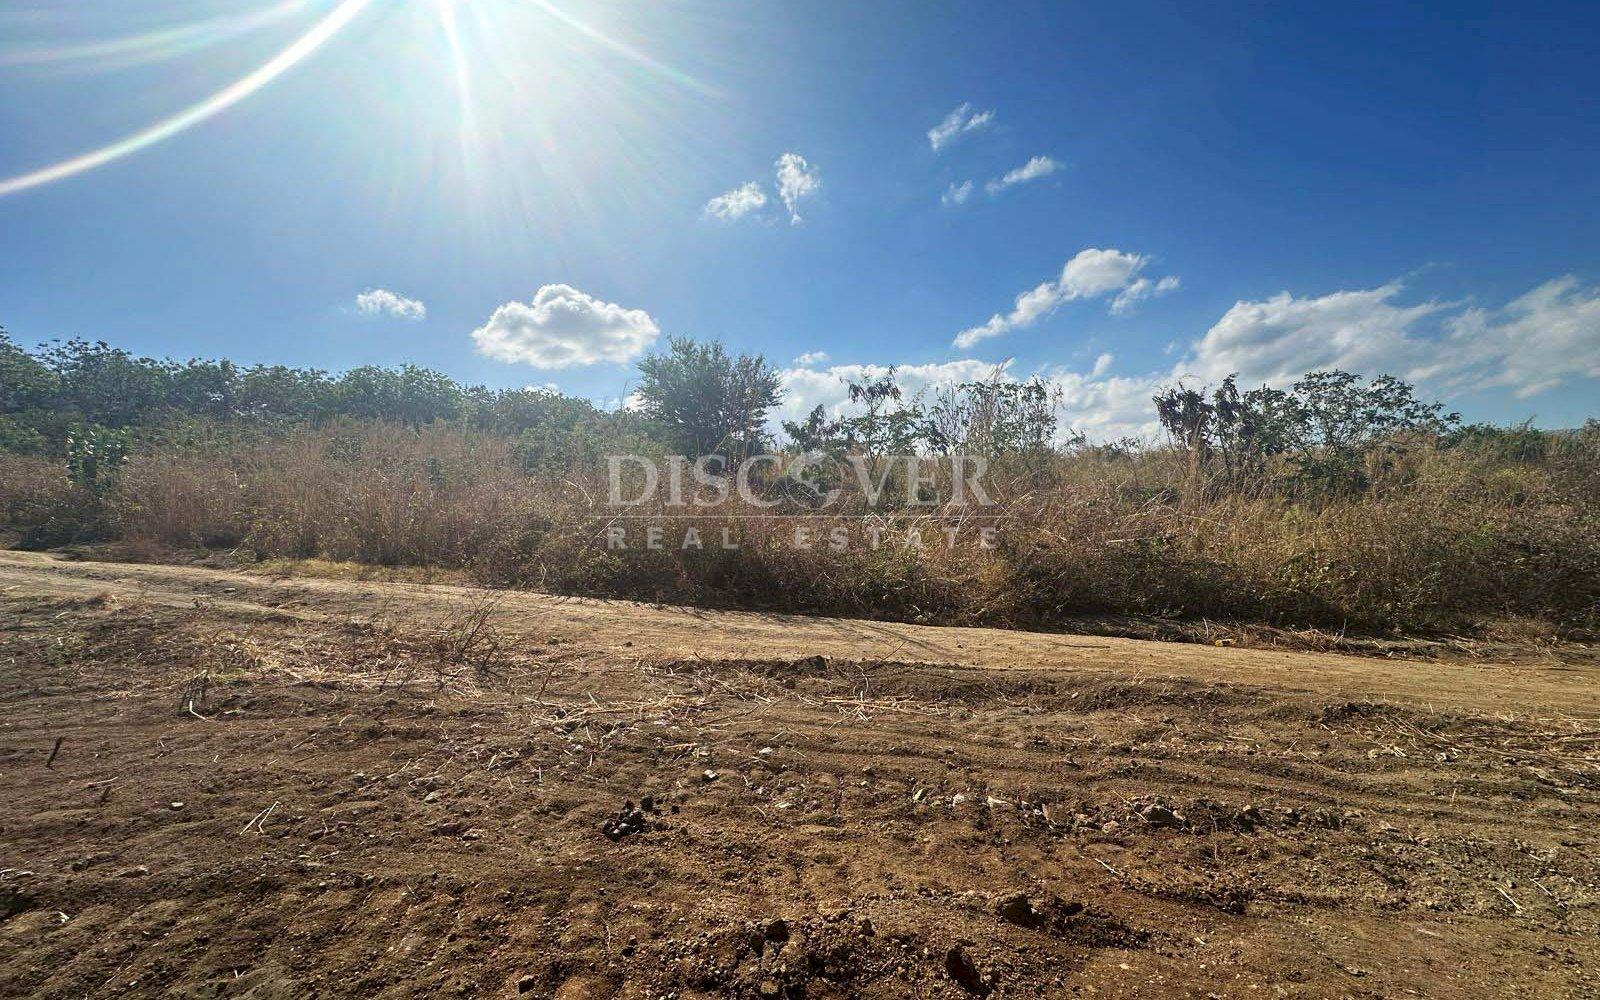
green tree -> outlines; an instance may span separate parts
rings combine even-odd
[[[1298,478],[1303,484],[1338,491],[1364,488],[1371,481],[1373,469],[1384,464],[1415,438],[1436,438],[1459,424],[1459,414],[1445,412],[1442,403],[1419,400],[1412,385],[1390,375],[1381,375],[1369,380],[1341,370],[1310,372],[1284,391],[1264,386],[1241,395],[1231,374],[1208,398],[1204,392],[1180,385],[1164,388],[1154,398],[1158,418],[1173,440],[1187,451],[1196,469],[1217,466],[1232,481],[1259,472],[1268,457],[1287,453]]]
[[[641,382],[637,392],[643,414],[660,425],[675,447],[690,455],[723,454],[731,457],[752,454],[766,445],[765,425],[769,411],[780,401],[782,393],[780,375],[759,355],[729,355],[721,342],[700,343],[688,338],[672,338],[666,353],[648,356],[639,363]]]

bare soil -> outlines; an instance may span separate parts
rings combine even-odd
[[[720,612],[389,583],[266,578],[185,567],[78,563],[0,552],[0,996],[601,997],[1340,996],[1593,997],[1600,956],[1600,671],[1588,655],[1418,661]]]

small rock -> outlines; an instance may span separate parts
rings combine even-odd
[[[989,985],[970,957],[959,944],[947,950],[944,961],[945,970],[952,980],[968,992],[980,996],[987,995],[990,991]]]
[[[119,877],[144,877],[150,875],[150,869],[146,866],[140,865],[123,870],[119,873]]]
[[[1171,828],[1180,828],[1185,826],[1185,818],[1166,807],[1155,803],[1141,810],[1140,815],[1153,826]]]
[[[521,977],[517,984],[517,991],[519,995],[528,993],[535,989],[537,985],[537,979],[532,974]]]
[[[616,842],[630,835],[642,833],[650,829],[651,823],[645,812],[636,808],[631,800],[626,802],[616,817],[606,820],[602,827],[602,833],[609,841]]]
[[[441,800],[441,794],[437,791],[432,791],[423,797],[423,803],[435,803]]]
[[[1026,894],[1016,893],[1005,897],[997,901],[996,908],[1001,918],[1012,924],[1025,927],[1037,927],[1042,921],[1042,915],[1034,906]]]
[[[182,801],[173,801],[169,803],[169,809],[175,811],[182,810],[186,804]]]

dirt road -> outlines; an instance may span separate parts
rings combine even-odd
[[[694,610],[438,587],[265,577],[181,567],[86,563],[0,552],[0,995],[652,997],[1161,996],[1591,996],[1600,962],[1600,675],[1581,661],[1420,662]]]
[[[1202,681],[1267,685],[1335,697],[1398,701],[1441,709],[1558,713],[1600,717],[1600,664],[1521,658],[1515,662],[1400,662],[1371,658],[977,628],[951,628],[846,619],[720,611],[517,592],[495,592],[496,620],[506,629],[525,636],[554,637],[587,652],[693,658],[826,656],[862,660],[913,660],[1007,669],[1049,667],[1061,670],[1118,670],[1131,676],[1180,676]],[[403,616],[427,621],[449,612],[450,603],[483,594],[475,588],[300,578],[286,579],[181,566],[64,561],[48,554],[0,551],[0,595],[114,596],[172,607],[189,607],[202,599],[221,612],[250,616],[291,614],[314,620]]]

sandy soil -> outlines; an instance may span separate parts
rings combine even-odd
[[[1423,662],[690,610],[434,587],[259,577],[190,568],[61,562],[44,556],[0,552],[0,996],[964,997],[969,996],[1592,996],[1600,957],[1600,673],[1589,659]]]

